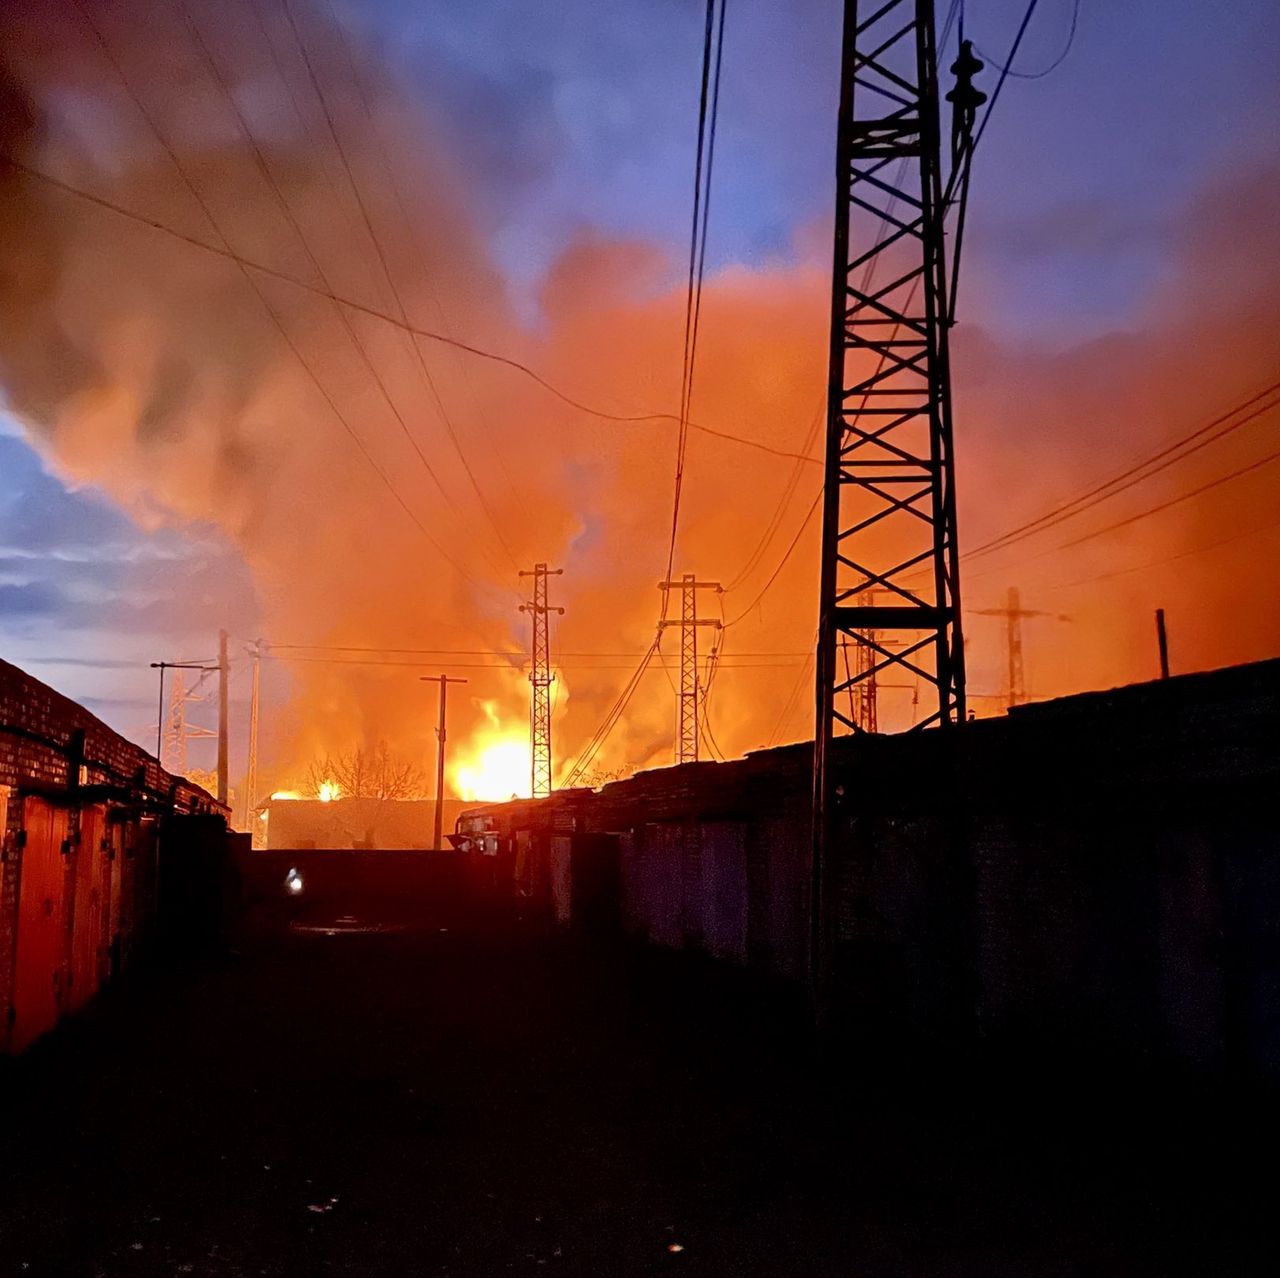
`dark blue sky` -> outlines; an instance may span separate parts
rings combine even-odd
[[[1077,37],[1063,64],[1043,80],[1010,80],[976,163],[961,321],[1032,347],[1061,349],[1130,325],[1175,266],[1169,232],[1183,209],[1221,172],[1280,161],[1280,7],[1274,0],[1181,3],[1175,0],[1081,0]],[[583,230],[656,242],[678,263],[686,251],[703,5],[697,0],[556,0],[337,0],[340,17],[380,52],[467,171],[476,217],[528,323],[537,323],[536,288],[549,264]],[[221,620],[250,634],[257,618],[252,583],[235,553],[205,527],[146,532],[90,490],[72,491],[50,475],[16,433],[0,437],[0,651],[101,711],[114,724],[146,740],[152,675],[141,667],[156,656],[203,656]],[[840,4],[835,0],[730,0],[710,237],[711,268],[823,254],[829,217]],[[1074,0],[1042,0],[1017,63],[1033,73],[1062,53]],[[1025,0],[975,0],[967,6],[967,33],[989,54],[1004,56]],[[59,664],[64,660],[138,663],[132,666]]]
[[[1172,216],[1215,172],[1252,159],[1280,157],[1280,9],[1270,0],[1229,0],[1211,5],[1152,0],[1080,0],[1077,36],[1062,66],[1041,80],[1011,79],[985,141],[970,209],[970,263],[983,277],[981,321],[1057,344],[1124,323],[1163,270],[1164,232]],[[349,21],[367,33],[439,120],[481,184],[483,209],[499,259],[511,277],[531,285],[576,230],[586,225],[613,235],[658,240],[679,257],[686,243],[703,5],[696,0],[658,0],[603,6],[588,0],[480,2],[474,0],[384,0],[344,6]],[[833,127],[841,5],[834,0],[732,0],[728,13],[711,242],[711,260],[720,265],[790,254],[806,231],[817,235],[830,217]],[[1035,73],[1050,64],[1066,46],[1074,0],[1041,0],[1014,69]],[[1026,6],[1023,0],[969,0],[965,33],[993,57],[1003,58]]]

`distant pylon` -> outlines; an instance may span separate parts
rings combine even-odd
[[[860,681],[854,686],[855,721],[864,733],[878,733],[878,667],[873,657],[873,649],[869,647],[877,633],[873,630],[865,632],[869,637],[867,643],[859,643],[855,648],[856,674]]]
[[[881,645],[878,631],[873,628],[858,632],[858,642],[854,645],[855,665],[851,690],[854,703],[854,718],[858,728],[865,733],[878,733],[878,676],[880,663],[877,657],[877,651]],[[875,591],[866,591],[868,606],[875,605]]]
[[[186,736],[185,713],[186,692],[183,671],[179,669],[174,671],[170,692],[170,697],[164,725],[161,764],[171,775],[182,776],[186,774]]]
[[[676,588],[681,589],[681,618],[659,621],[660,629],[677,626],[681,628],[681,655],[677,749],[677,763],[695,762],[699,756],[699,728],[700,693],[697,664],[697,630],[701,625],[720,629],[722,622],[712,619],[699,619],[697,615],[696,594],[699,589],[713,589],[719,594],[723,589],[719,582],[697,581],[695,574],[684,574],[679,581],[666,580],[658,583],[659,589],[666,591]]]
[[[1007,597],[1006,635],[1007,657],[1007,688],[1009,705],[1019,705],[1026,701],[1025,675],[1021,624],[1022,614],[1018,587],[1009,587]]]
[[[535,798],[550,795],[552,788],[551,689],[554,678],[550,668],[549,617],[550,612],[564,614],[563,607],[551,607],[548,603],[548,576],[563,574],[563,569],[550,570],[546,563],[538,563],[532,572],[520,571],[520,577],[534,577],[533,601],[520,606],[520,611],[530,613],[532,620],[532,648],[533,666],[530,676],[532,688],[531,723],[531,747],[532,793]]]
[[[1060,621],[1071,621],[1070,616],[1032,609],[1025,609],[1021,605],[1019,588],[1010,586],[1007,592],[1007,600],[1005,608],[976,609],[976,615],[1003,617],[1006,623],[1006,705],[1011,706],[1023,704],[1027,700],[1021,623],[1023,619],[1051,616]]]
[[[186,689],[183,665],[176,665],[164,724],[161,761],[164,768],[174,776],[185,776],[187,771],[187,744],[189,740],[215,737],[217,733],[207,728],[190,725],[187,720],[186,707],[188,702],[200,702],[206,699],[200,691],[207,671],[203,672],[192,690]]]

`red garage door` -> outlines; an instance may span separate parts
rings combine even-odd
[[[63,1009],[67,980],[67,923],[65,893],[66,866],[64,849],[68,826],[68,813],[37,798],[24,799],[23,820],[25,839],[21,853],[14,984],[13,1050],[20,1051],[55,1025]]]
[[[80,837],[75,852],[75,891],[72,903],[72,958],[69,1003],[72,1008],[81,1007],[105,981],[108,949],[110,942],[108,915],[111,890],[110,885],[112,864],[106,846],[106,812],[102,806],[82,809],[80,821]]]

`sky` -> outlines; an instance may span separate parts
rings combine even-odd
[[[1197,303],[1179,290],[1188,269],[1187,226],[1216,221],[1227,240],[1248,175],[1280,167],[1280,9],[1270,0],[1228,0],[1212,5],[1041,0],[1014,69],[1033,76],[1067,53],[1047,76],[1009,79],[975,164],[956,345],[959,455],[965,456],[965,403],[986,407],[990,350],[1017,351],[1022,366],[1085,379],[1094,352],[1114,353]],[[450,260],[479,263],[476,290],[505,312],[512,342],[563,332],[584,288],[599,288],[607,310],[610,271],[620,271],[628,301],[640,307],[677,287],[687,252],[703,10],[695,0],[560,0],[321,0],[315,21],[338,21],[383,81],[389,114],[430,141],[422,160],[431,202],[462,207],[469,247]],[[233,633],[233,713],[242,718],[247,672],[244,645],[274,618],[266,602],[281,586],[244,547],[254,518],[212,521],[133,480],[125,495],[110,465],[82,465],[9,416],[0,435],[0,650],[145,745],[153,742],[155,677],[147,662],[210,656],[220,625]],[[709,274],[732,300],[736,283],[803,279],[820,296],[829,235],[841,5],[832,0],[732,0],[728,9],[708,253]],[[615,524],[584,497],[600,476],[591,459],[572,456],[557,479],[582,507],[556,535],[585,562]],[[965,32],[987,57],[1003,59],[1025,7],[1022,0],[974,0],[965,7]],[[1102,437],[1095,454],[1047,455],[1068,481],[1106,474],[1125,448]],[[613,403],[602,370],[564,350],[553,359],[557,381]],[[732,459],[718,455],[693,476],[711,504],[734,478]],[[743,311],[718,301],[706,312],[707,343],[730,343]],[[91,107],[76,116],[103,124],[90,149],[128,152],[128,135],[112,133],[113,114]],[[240,99],[269,132],[280,108],[246,75]],[[251,39],[252,5],[228,6],[221,17],[227,40]],[[278,668],[267,671],[266,702],[285,708],[296,676]],[[107,91],[90,75],[56,87],[64,105]],[[747,475],[740,499],[764,519],[775,498]],[[999,670],[998,635],[990,634],[979,677],[991,684]],[[1221,288],[1247,302],[1254,284],[1247,265]],[[1240,646],[1241,656],[1267,655],[1268,631]],[[1274,344],[1255,359],[1258,381],[1276,366]],[[786,422],[778,431],[794,449],[807,423]],[[1194,350],[1184,352],[1190,383],[1173,396],[1195,397]],[[786,639],[787,648],[808,648],[805,620]],[[624,269],[612,247],[590,259],[591,245],[630,246]],[[641,482],[667,484],[665,456]],[[678,309],[670,308],[670,351],[678,352]],[[1024,404],[999,402],[1013,415],[1042,403],[1029,393]],[[243,732],[233,732],[233,765],[243,757]],[[2,253],[12,263],[24,246],[9,241]],[[555,289],[568,259],[572,288]],[[631,364],[657,355],[638,343]],[[477,301],[474,324],[489,324]],[[818,332],[812,358],[825,358]]]

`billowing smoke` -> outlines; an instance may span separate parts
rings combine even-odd
[[[678,405],[683,304],[679,267],[653,245],[609,242],[584,231],[546,274],[538,326],[521,325],[477,226],[463,163],[432,142],[431,128],[349,32],[294,0],[22,1],[2,13],[0,372],[9,409],[64,477],[99,486],[143,524],[213,522],[239,547],[262,600],[264,633],[278,643],[410,649],[433,648],[471,683],[451,698],[450,737],[461,748],[497,720],[521,732],[529,704],[519,568],[559,565],[557,754],[570,758],[586,744],[653,635],[669,529],[675,431],[669,420],[613,421],[580,412],[513,368],[437,340],[412,339],[385,316],[527,364],[578,400],[625,418]],[[1146,327],[1061,354],[1011,348],[963,325],[955,337],[963,540],[973,546],[1035,515],[1261,386],[1280,363],[1280,288],[1270,242],[1280,205],[1280,175],[1232,173],[1179,223],[1179,271],[1152,306]],[[707,282],[693,415],[699,424],[758,442],[759,449],[693,431],[676,567],[734,587],[703,607],[729,620],[710,716],[726,754],[808,734],[812,699],[804,665],[815,622],[817,518],[800,531],[821,471],[790,455],[819,452],[828,286],[824,251],[796,264],[730,269]],[[1276,543],[1274,467],[1065,553],[1057,543],[1257,456],[1265,421],[1115,503],[1050,533],[973,562],[966,603],[999,607],[1007,584],[1021,585],[1025,605],[1072,618],[1027,623],[1028,673],[1038,696],[1149,675],[1151,607],[1168,608],[1180,666],[1212,666],[1280,650],[1275,602],[1234,613],[1228,605]],[[334,667],[286,650],[295,693],[270,734],[268,776],[289,785],[315,756],[385,739],[407,754],[430,754],[434,702],[410,665]],[[670,759],[676,671],[654,665],[599,760],[603,770]],[[974,687],[998,706],[1003,671],[1000,622],[969,619]],[[888,687],[882,717],[906,719],[912,689]],[[968,274],[964,310],[980,314],[984,278]],[[1211,213],[1227,201],[1237,212],[1228,235]]]

